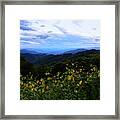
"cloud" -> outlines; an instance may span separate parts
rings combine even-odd
[[[74,25],[76,25],[78,28],[80,32],[80,35],[83,36],[87,37],[96,38],[98,36],[100,36],[100,21],[98,20],[76,20],[72,21]]]
[[[21,42],[23,43],[34,44],[41,44],[37,42],[27,41],[22,40]]]
[[[41,39],[45,39],[49,37],[49,35],[45,34],[43,35],[37,35],[35,36]]]
[[[24,47],[41,47],[48,48],[71,47],[89,46],[96,45],[96,42],[99,46],[100,38],[100,25],[98,21],[96,20],[20,20],[20,34],[21,46]]]
[[[20,20],[20,30],[21,30],[34,31],[36,31],[30,27],[31,25],[31,23],[25,20]]]
[[[35,30],[29,27],[25,26],[20,26],[20,29],[23,30],[31,31],[35,31]]]
[[[59,25],[54,25],[56,28],[60,30],[63,34],[67,34],[67,32],[64,28],[57,26]]]

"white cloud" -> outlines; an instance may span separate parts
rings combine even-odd
[[[41,43],[35,42],[27,41],[21,40],[22,43],[26,43],[33,44],[39,44]]]
[[[25,44],[25,46],[29,46],[29,43],[31,47],[33,43],[35,48],[36,46],[47,47],[59,47],[59,45],[63,45],[63,47],[67,47],[68,46],[73,47],[73,46],[77,47],[77,43],[80,46],[86,45],[86,41],[91,47],[91,44],[98,43],[99,45],[100,39],[100,24],[99,20],[21,20],[20,25],[20,39],[22,44],[26,43]],[[27,44],[28,42],[28,45]]]
[[[94,37],[99,36],[100,36],[100,24],[99,20],[29,20],[28,22],[32,24],[28,24],[29,27],[35,30],[36,31],[24,31],[24,33],[30,32],[28,33],[36,35],[41,34],[49,34],[49,31],[51,31],[51,33],[60,34],[76,34],[80,36]]]

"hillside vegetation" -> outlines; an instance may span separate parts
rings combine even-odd
[[[100,98],[100,51],[98,50],[90,50],[86,51],[80,52],[74,54],[70,53],[66,54],[56,55],[35,54],[31,54],[25,53],[27,54],[21,54],[20,67],[21,72],[20,79],[20,99],[23,100],[99,100]]]

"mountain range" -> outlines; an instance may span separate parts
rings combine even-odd
[[[86,54],[95,54],[100,52],[100,50],[98,49],[89,49],[91,50],[83,49],[77,49],[64,52],[61,54],[43,53],[33,51],[27,50],[23,49],[25,50],[21,50],[21,57],[23,57],[30,63],[37,65],[42,65],[49,64],[57,62],[61,62],[65,60],[74,59],[78,58],[78,57],[83,55]]]
[[[35,54],[44,55],[42,54],[47,55],[52,55],[50,54],[55,55],[68,54],[74,54],[79,52],[88,51],[86,50],[91,50],[90,48],[86,49],[85,48],[71,49],[59,49],[61,50],[57,49],[37,49],[33,48],[35,49],[21,49],[20,52],[22,54],[28,54],[26,53],[31,54]],[[99,47],[93,47],[92,49],[97,50],[99,50]]]

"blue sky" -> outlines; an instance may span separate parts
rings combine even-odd
[[[100,21],[98,20],[20,20],[20,44],[21,49],[25,49],[29,48],[36,49],[61,49],[82,48],[86,48],[99,47],[100,45]]]

